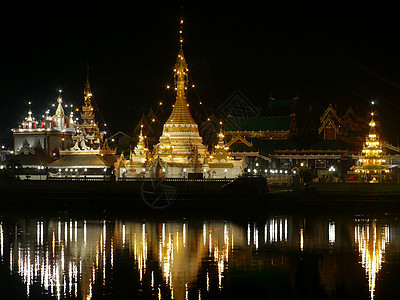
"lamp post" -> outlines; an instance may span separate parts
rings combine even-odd
[[[183,172],[183,177],[185,180],[186,176],[186,168],[184,168],[183,170],[184,174]]]

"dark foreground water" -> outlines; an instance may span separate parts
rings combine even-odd
[[[77,217],[65,210],[61,212],[27,214],[3,213],[0,219],[0,299],[244,299],[396,299],[400,286],[400,226],[397,214],[373,205],[367,210],[346,210],[345,204],[343,210],[286,208],[280,212],[276,209],[260,207],[256,214],[246,208],[241,215],[229,218],[229,206],[222,218],[212,213],[212,202],[207,202],[210,213],[193,214],[182,211],[178,217],[158,212],[154,214],[148,210],[146,216],[129,217],[129,213],[109,217],[105,215],[82,217],[83,211]]]

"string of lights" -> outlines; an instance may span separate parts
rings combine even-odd
[[[204,103],[204,102],[201,98],[197,89],[197,85],[195,85],[190,75],[189,74],[189,70],[187,69],[188,82],[188,86],[185,87],[185,91],[189,92],[188,90],[189,86],[194,92],[197,98],[198,104],[202,107],[202,111],[206,117],[206,122],[210,122],[213,135],[214,134],[218,134],[218,129],[214,125]],[[158,119],[160,119],[160,115],[161,107],[168,107],[166,102],[168,93],[173,85],[171,83],[173,78],[175,78],[175,74],[176,70],[174,70],[170,78],[169,83],[165,87],[163,95],[161,99],[157,104],[154,112],[155,116],[150,120],[152,124]],[[184,39],[183,38],[183,27],[184,21],[181,16],[179,24],[179,43],[182,48]],[[171,111],[174,106],[174,101],[170,108]],[[176,92],[177,87],[173,88]],[[190,103],[186,104],[190,107]],[[144,124],[139,124],[142,125]]]

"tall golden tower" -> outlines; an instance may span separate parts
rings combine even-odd
[[[78,127],[80,131],[80,133],[84,138],[87,146],[94,148],[94,149],[100,147],[103,141],[103,137],[99,129],[98,124],[95,120],[95,116],[94,109],[92,105],[92,97],[93,97],[89,81],[89,67],[87,67],[87,79],[85,84],[84,93],[84,104],[82,108],[81,114],[82,122]],[[73,140],[78,140],[83,137],[77,136]]]
[[[159,139],[159,143],[154,146],[153,151],[151,155],[147,155],[147,149],[144,145],[142,130],[139,137],[139,141],[134,151],[131,151],[129,160],[122,155],[115,164],[116,173],[118,178],[123,177],[149,177],[162,178],[166,177],[171,178],[233,178],[242,172],[244,160],[240,159],[236,160],[231,159],[228,155],[229,148],[224,145],[222,127],[219,136],[219,142],[212,155],[208,152],[207,147],[203,144],[203,140],[199,133],[198,125],[193,118],[190,112],[186,94],[188,86],[188,66],[185,59],[183,49],[183,21],[181,18],[179,30],[179,48],[174,70],[174,78],[175,102],[171,114],[163,126],[163,132]]]
[[[385,165],[385,161],[383,153],[382,144],[376,131],[376,124],[374,120],[374,111],[371,114],[371,120],[369,124],[370,129],[368,134],[366,137],[366,141],[363,146],[362,152],[359,158],[359,165],[355,167],[355,172],[360,174],[361,178],[365,177],[368,180],[373,180],[373,182],[382,182],[382,176],[385,172],[389,172],[389,169]]]
[[[192,164],[199,165],[193,160],[195,156],[197,160],[203,158],[208,155],[206,146],[202,142],[202,138],[199,134],[198,125],[194,120],[190,112],[186,96],[188,80],[188,68],[183,51],[183,21],[181,18],[179,31],[180,37],[178,54],[174,70],[174,78],[176,98],[171,115],[163,126],[163,132],[158,143],[155,147],[154,155],[161,158],[168,163],[177,163],[187,165],[188,168]]]

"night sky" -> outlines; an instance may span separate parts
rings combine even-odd
[[[166,84],[171,83],[171,76],[178,49],[178,21],[182,3],[185,22],[184,35],[184,49],[191,77],[207,110],[217,109],[234,91],[239,90],[251,101],[262,108],[266,101],[271,94],[279,100],[299,96],[301,105],[312,105],[316,116],[331,103],[336,104],[340,112],[344,112],[349,105],[365,114],[372,99],[378,100],[377,112],[384,131],[384,137],[396,145],[400,128],[398,114],[400,110],[400,70],[399,22],[395,8],[384,4],[350,6],[340,2],[319,2],[319,6],[265,4],[258,6],[242,1],[237,4],[231,2],[211,3],[199,1],[193,3],[166,1],[139,6],[129,2],[89,2],[74,4],[64,1],[47,5],[17,3],[2,9],[0,20],[0,75],[0,136],[8,134],[26,115],[28,101],[32,101],[32,111],[38,118],[47,107],[56,101],[58,89],[62,89],[65,103],[81,106],[83,102],[83,89],[86,77],[86,64],[90,63],[90,81],[96,102],[112,133],[121,130],[131,135],[141,115],[164,96]]]

